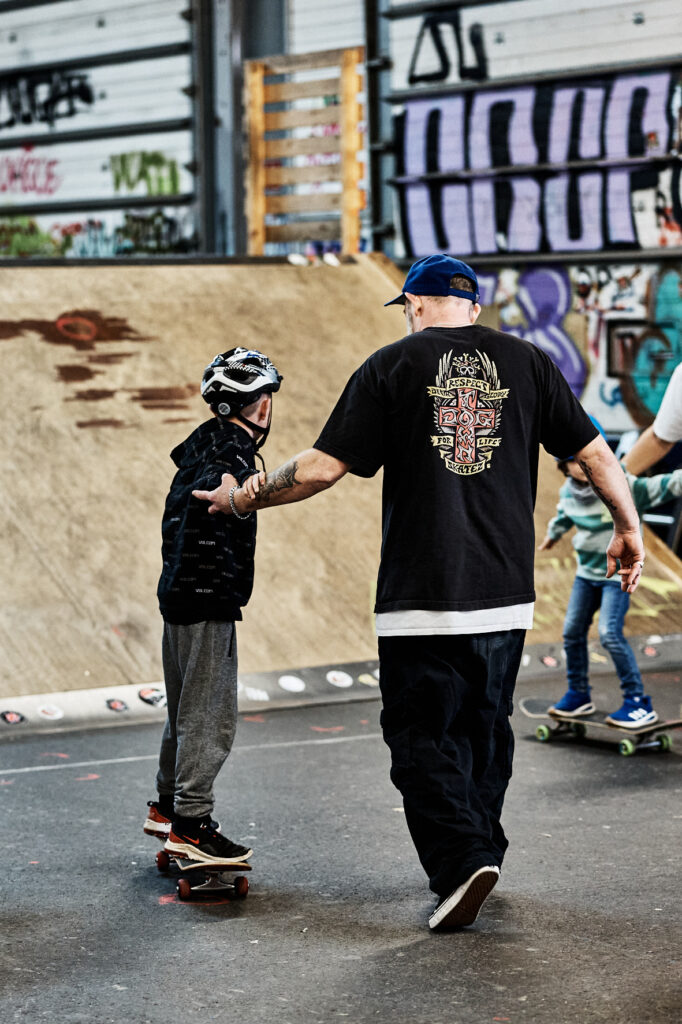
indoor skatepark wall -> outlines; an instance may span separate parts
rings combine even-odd
[[[3,302],[0,330],[3,437],[0,476],[3,497],[0,542],[3,576],[0,610],[0,697],[160,680],[160,620],[154,593],[160,569],[160,515],[173,470],[169,451],[208,414],[197,390],[202,370],[215,353],[238,344],[263,348],[285,376],[276,400],[273,429],[264,452],[270,468],[313,442],[348,375],[371,351],[403,334],[402,311],[382,308],[403,276],[385,260],[362,257],[338,267],[294,267],[286,264],[10,267],[1,270]],[[333,489],[307,502],[260,515],[255,590],[239,630],[240,670],[246,673],[371,659],[377,656],[369,609],[380,544],[380,478],[365,482],[349,476]],[[630,633],[679,631],[682,580],[674,557],[662,558],[649,557],[646,574],[654,589],[641,588],[628,623]],[[572,577],[571,550],[566,542],[539,559],[538,628],[528,641],[556,640]],[[552,512],[560,480],[551,459],[543,460],[537,531]]]

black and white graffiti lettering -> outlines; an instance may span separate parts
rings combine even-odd
[[[44,123],[52,127],[58,119],[73,117],[81,110],[92,105],[95,98],[87,73],[66,72],[56,69],[39,72],[5,74],[0,76],[0,130],[38,123]]]
[[[652,248],[660,244],[660,193],[666,194],[666,219],[673,225],[682,223],[679,164],[674,155],[680,146],[677,110],[679,104],[681,71],[674,69],[579,80],[569,85],[550,84],[479,90],[472,93],[408,100],[395,120],[397,163],[403,237],[410,256],[446,249],[463,253],[590,251],[606,248]]]
[[[469,27],[469,41],[476,63],[467,63],[459,9],[427,15],[421,24],[412,55],[408,75],[409,85],[443,82],[449,78],[451,71],[451,63],[448,44],[454,38],[458,59],[459,79],[478,81],[485,80],[489,74],[482,27],[478,22]],[[422,67],[426,59],[425,55],[429,41],[433,48],[437,64],[429,69]]]

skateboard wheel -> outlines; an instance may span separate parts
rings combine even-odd
[[[545,725],[540,725],[536,727],[535,735],[539,742],[548,742],[551,738],[551,731],[549,727]]]
[[[584,738],[587,733],[587,728],[584,723],[574,723],[572,727],[572,731],[577,738]]]
[[[247,878],[243,876],[240,876],[234,879],[234,892],[236,897],[241,898],[245,898],[249,890],[249,882]]]
[[[619,742],[619,750],[622,756],[630,756],[634,754],[636,749],[636,745],[632,740],[628,739],[624,739]]]
[[[159,871],[164,872],[168,870],[170,865],[170,858],[168,853],[164,850],[159,850],[156,855],[156,861],[157,867]]]
[[[187,900],[191,899],[192,893],[192,887],[190,881],[185,878],[181,878],[177,884],[177,894],[181,900]]]
[[[667,734],[660,734],[658,738],[659,748],[661,752],[666,752],[670,751],[672,744],[670,736]]]

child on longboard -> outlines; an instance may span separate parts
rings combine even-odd
[[[241,481],[255,473],[255,456],[270,431],[273,393],[279,390],[282,378],[270,360],[260,352],[239,347],[217,356],[204,371],[200,392],[215,416],[203,423],[170,454],[178,469],[167,497],[162,525],[163,568],[157,592],[164,623],[162,655],[169,714],[162,739],[157,782],[158,800],[150,801],[144,832],[164,839],[167,853],[199,862],[241,862],[252,855],[252,850],[227,838],[213,819],[213,783],[232,747],[237,723],[237,648],[234,622],[242,619],[241,608],[248,603],[253,586],[256,515],[209,515],[207,504],[191,496],[195,488],[216,488],[225,472]]]
[[[594,615],[599,609],[599,636],[602,644],[612,657],[624,696],[622,706],[607,716],[606,721],[614,725],[633,729],[656,722],[658,718],[650,697],[645,695],[642,679],[633,651],[623,633],[623,626],[629,603],[629,594],[621,589],[619,576],[606,580],[607,563],[606,552],[612,528],[611,516],[592,488],[580,465],[572,457],[558,461],[558,468],[567,478],[560,490],[557,513],[548,525],[547,534],[538,550],[549,550],[565,532],[576,526],[573,544],[577,558],[577,571],[564,622],[563,634],[568,690],[550,709],[553,715],[574,719],[591,715],[596,709],[590,698],[587,637]],[[625,472],[638,513],[682,494],[682,468],[673,472],[647,478],[637,478]]]

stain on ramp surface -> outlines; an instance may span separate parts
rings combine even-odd
[[[0,340],[4,451],[0,464],[0,483],[4,496],[2,518],[3,599],[0,606],[1,695],[26,694],[160,679],[160,620],[155,594],[160,568],[160,517],[172,474],[171,449],[210,414],[197,389],[203,368],[216,353],[239,344],[263,348],[285,376],[275,400],[273,430],[263,452],[270,467],[312,444],[349,374],[371,351],[401,335],[402,314],[382,307],[396,286],[378,264],[366,259],[336,268],[253,265],[4,269]],[[259,515],[255,589],[239,628],[240,668],[247,672],[375,658],[377,652],[370,621],[370,590],[376,574],[380,541],[380,481],[350,479],[308,502]]]

